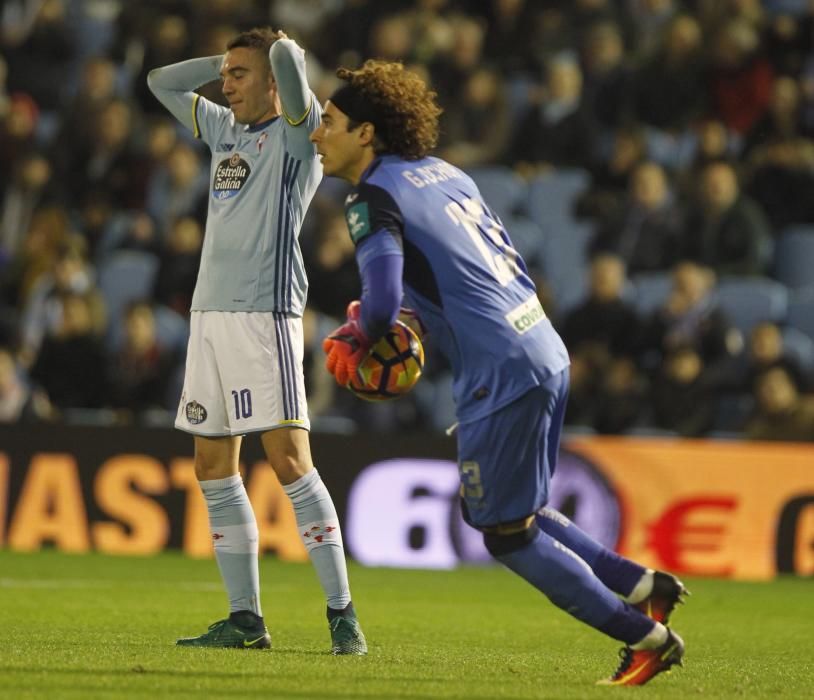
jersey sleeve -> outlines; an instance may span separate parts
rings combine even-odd
[[[404,224],[404,218],[398,205],[390,194],[384,188],[366,183],[359,183],[345,199],[345,213],[348,230],[352,240],[357,247],[365,239],[375,234],[385,233],[397,241],[401,250]]]
[[[156,97],[170,112],[176,119],[193,132],[194,138],[201,138],[211,146],[216,136],[229,119],[231,111],[196,94],[195,89],[218,78],[223,56],[210,56],[181,62],[152,70],[148,75],[147,81],[150,89]]]
[[[281,39],[274,42],[269,52],[269,57],[280,97],[283,118],[288,136],[289,151],[298,159],[315,158],[316,150],[309,138],[310,134],[319,124],[322,110],[315,95],[310,89],[307,82],[305,52],[297,43],[290,39]]]

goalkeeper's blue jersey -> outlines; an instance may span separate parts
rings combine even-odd
[[[440,159],[431,157],[411,162],[388,154],[373,161],[346,199],[345,208],[349,231],[361,254],[369,244],[386,243],[389,249],[395,240],[403,252],[405,305],[415,309],[427,328],[431,338],[448,359],[455,374],[453,388],[458,420],[463,423],[481,418],[501,408],[568,366],[569,360],[565,346],[543,310],[525,264],[513,247],[504,225],[485,202],[472,179],[456,167]]]

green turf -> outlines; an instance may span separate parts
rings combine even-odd
[[[687,582],[694,595],[673,619],[687,644],[685,667],[658,678],[644,689],[602,688],[592,684],[615,669],[617,644],[558,611],[526,584],[498,568],[435,572],[350,568],[354,599],[370,645],[369,657],[331,657],[322,595],[310,565],[283,564],[269,557],[262,560],[263,604],[275,647],[270,652],[174,648],[175,637],[200,633],[226,610],[214,561],[194,561],[172,554],[149,559],[43,553],[23,554],[0,551],[0,698],[253,698],[461,698],[466,700],[501,698],[591,698],[636,693],[652,698],[782,698],[814,696],[814,581],[788,578],[764,585],[698,579]]]

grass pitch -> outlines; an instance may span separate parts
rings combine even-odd
[[[175,637],[202,633],[208,624],[225,615],[226,605],[214,561],[193,561],[172,553],[149,559],[95,555],[73,556],[50,552],[23,554],[0,551],[0,698],[250,698],[496,699],[617,697],[631,693],[657,698],[811,698],[814,691],[814,580],[784,579],[763,585],[698,579],[686,581],[693,595],[674,615],[674,624],[687,643],[686,667],[657,678],[644,689],[595,687],[594,682],[615,670],[618,645],[559,611],[528,585],[498,567],[440,572],[350,568],[354,600],[371,649],[368,657],[331,657],[322,593],[310,565],[288,564],[264,557],[261,570],[264,611],[273,639],[273,651],[176,649]]]

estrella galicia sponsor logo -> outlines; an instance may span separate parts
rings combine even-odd
[[[238,194],[249,177],[251,170],[249,164],[236,153],[229,158],[220,162],[216,168],[212,185],[212,194],[215,199],[220,200],[228,199]]]
[[[233,143],[223,142],[216,145],[216,152],[231,152],[234,148],[235,144]]]
[[[187,403],[185,407],[186,416],[189,423],[196,425],[203,423],[207,417],[207,412],[205,408],[195,400]]]

